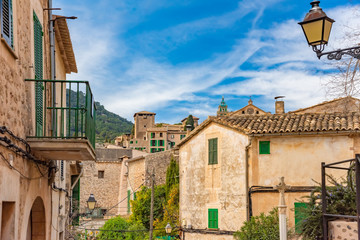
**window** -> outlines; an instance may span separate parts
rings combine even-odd
[[[218,229],[218,209],[208,209],[208,228],[211,229]]]
[[[184,138],[185,138],[186,135],[180,135],[180,140]]]
[[[144,125],[144,128],[146,128],[146,125]]]
[[[174,139],[174,135],[172,133],[171,138],[172,139]]]
[[[295,202],[294,204],[295,220],[295,232],[297,233],[301,233],[300,229],[299,228],[299,223],[305,219],[305,217],[303,215],[301,210],[308,207],[307,206],[306,203],[300,202]]]
[[[164,140],[159,140],[159,146],[164,146]]]
[[[144,140],[146,140],[146,136],[144,136]]]
[[[150,152],[153,153],[157,152],[156,151],[156,148],[151,148]]]
[[[150,146],[156,146],[156,140],[151,140],[150,142]]]
[[[259,154],[270,154],[270,141],[259,141]]]
[[[130,141],[130,144],[133,144],[133,141]]]
[[[1,2],[0,0],[1,5],[0,6],[0,14],[1,30],[1,34],[7,43],[11,48],[14,48],[13,39],[13,24],[12,5],[12,0],[2,0]]]
[[[163,137],[163,133],[158,134],[161,136],[159,137]]]
[[[136,145],[138,142],[139,141],[136,141]]]
[[[133,195],[133,199],[136,200],[137,199],[136,192],[134,192]]]
[[[151,133],[151,138],[155,138],[155,133]]]
[[[209,165],[212,164],[216,164],[218,163],[217,154],[217,138],[213,138],[208,140],[208,159]]]
[[[101,170],[99,171],[98,172],[98,179],[103,178],[104,178],[104,172],[105,171]]]

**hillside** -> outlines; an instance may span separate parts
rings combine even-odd
[[[97,110],[96,115],[96,142],[103,142],[106,140],[112,140],[116,137],[125,133],[130,133],[133,125],[133,123],[120,116],[105,109],[103,105],[100,104],[100,102],[95,102]],[[76,92],[71,90],[71,106],[74,107],[76,106]],[[80,91],[79,100],[80,105],[84,105],[85,101],[85,94]],[[74,123],[75,121],[75,117],[73,114],[71,117],[71,122]],[[66,98],[68,102],[68,96],[69,92],[67,88],[67,96]],[[75,129],[71,129],[73,133]]]

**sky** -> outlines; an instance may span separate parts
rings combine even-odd
[[[274,112],[274,96],[284,96],[286,111],[307,107],[334,98],[326,94],[325,86],[334,71],[334,64],[325,58],[318,60],[314,52],[308,46],[299,24],[310,9],[310,1],[258,0],[103,0],[53,0],[53,6],[63,9],[53,14],[68,16],[78,16],[77,20],[68,20],[74,50],[79,73],[68,75],[68,79],[89,81],[96,100],[101,102],[106,109],[132,121],[134,113],[145,110],[156,113],[156,122],[177,123],[190,114],[200,118],[200,123],[210,115],[215,115],[223,95],[230,111],[234,111],[246,106],[250,96],[257,107],[269,112]],[[329,17],[335,19],[327,50],[349,47],[357,44],[345,37],[355,29],[360,29],[360,0],[322,0],[320,5]]]

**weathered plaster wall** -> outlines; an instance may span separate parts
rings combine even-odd
[[[249,162],[250,186],[275,186],[281,181],[278,179],[284,175],[286,184],[292,186],[315,186],[316,184],[313,180],[321,182],[321,162],[329,163],[354,158],[354,142],[352,137],[344,136],[299,136],[265,137],[253,139],[251,150],[251,157]],[[252,209],[254,215],[258,215],[262,212],[266,213],[279,204],[279,193],[254,193],[252,197]],[[287,215],[289,220],[290,226],[294,226],[294,202],[301,202],[301,196],[305,196],[310,193],[305,192],[303,193],[285,193],[287,207]],[[259,154],[259,141],[270,141],[270,154]],[[338,178],[345,175],[347,171],[332,170],[328,168],[326,172]]]
[[[245,147],[248,142],[248,137],[230,129],[222,127],[216,124],[211,124],[181,147],[179,155],[180,175],[180,216],[181,222],[184,220],[195,229],[204,229],[208,228],[208,208],[218,208],[218,226],[220,230],[226,230],[235,231],[239,229],[243,221],[246,220],[246,197],[247,191],[245,185]],[[208,140],[212,138],[218,138],[218,164],[212,165],[208,165]],[[209,235],[205,235],[203,239],[208,239]]]
[[[231,235],[226,235],[212,234],[208,234],[190,233],[185,233],[185,239],[188,240],[223,240],[234,240],[234,237]]]
[[[156,185],[158,185],[165,184],[166,180],[166,173],[167,169],[170,164],[171,157],[173,156],[174,160],[178,161],[178,156],[175,150],[166,150],[168,151],[154,153],[149,155],[145,156],[145,171],[147,179],[149,177],[149,173],[152,173],[154,169],[155,171],[155,181]],[[150,184],[150,182],[147,183]]]

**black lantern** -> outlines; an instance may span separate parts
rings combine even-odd
[[[96,202],[94,195],[92,194],[91,193],[87,201],[87,205],[90,210],[94,210],[96,205],[97,200]]]
[[[355,47],[343,49],[339,49],[334,51],[322,53],[328,42],[332,26],[334,20],[328,17],[325,13],[319,6],[320,1],[315,0],[310,3],[312,7],[305,17],[303,21],[299,23],[301,25],[309,46],[312,46],[313,50],[317,55],[318,58],[326,54],[329,60],[340,60],[344,54],[346,54],[358,59],[360,59],[360,47]]]

